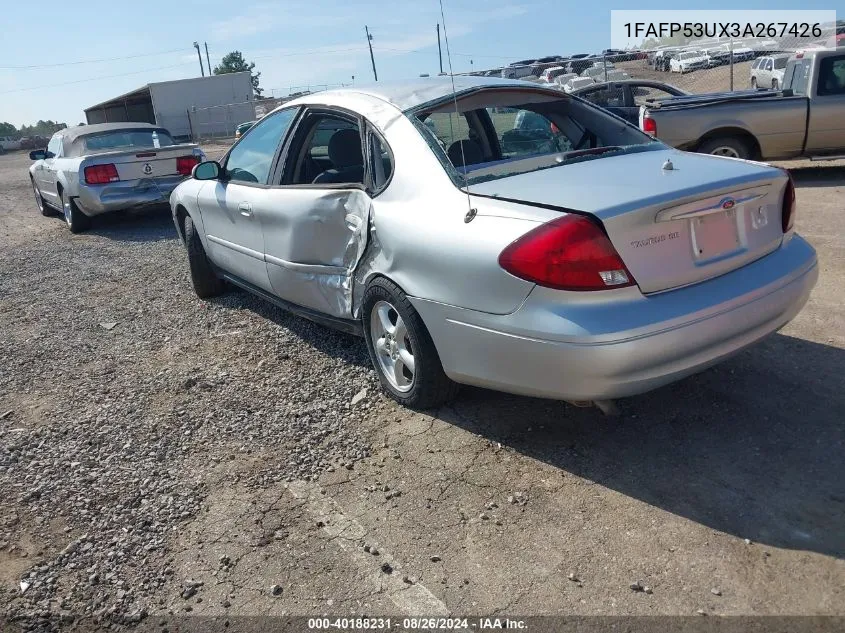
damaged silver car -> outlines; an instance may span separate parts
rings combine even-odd
[[[786,171],[756,163],[676,151],[578,97],[521,82],[473,77],[428,79],[323,92],[290,101],[258,122],[217,162],[203,162],[170,196],[175,224],[186,246],[193,285],[199,297],[212,297],[232,283],[315,321],[363,335],[384,389],[401,404],[424,409],[448,401],[462,383],[515,393],[603,405],[610,399],[642,393],[704,369],[779,329],[800,311],[818,277],[815,251],[793,230],[796,192]],[[531,117],[531,129],[519,123]]]

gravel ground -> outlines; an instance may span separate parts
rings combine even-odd
[[[783,332],[717,368],[646,396],[625,400],[621,420],[558,403],[465,388],[455,405],[427,414],[403,410],[380,394],[362,342],[294,317],[239,291],[205,303],[191,292],[185,255],[165,210],[101,219],[90,232],[73,236],[59,219],[39,216],[27,180],[25,155],[0,156],[0,491],[0,613],[10,627],[47,630],[77,619],[94,626],[123,626],[170,614],[238,615],[419,613],[624,614],[845,614],[845,467],[842,459],[845,404],[841,375],[845,353],[845,224],[842,220],[845,179],[841,166],[797,168],[799,228],[820,251],[821,280],[806,310]]]

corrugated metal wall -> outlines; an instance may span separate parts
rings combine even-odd
[[[169,82],[150,84],[153,106],[157,123],[168,129],[174,136],[187,137],[192,134],[188,111],[197,109],[250,102],[254,99],[250,72],[244,72]],[[225,135],[229,127],[229,121],[219,120],[207,132],[213,135]],[[247,116],[242,120],[249,120],[252,116]],[[239,119],[235,124],[243,122]]]

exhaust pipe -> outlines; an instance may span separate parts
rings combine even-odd
[[[566,400],[567,403],[579,408],[589,408],[594,406],[600,410],[605,415],[611,417],[620,416],[620,411],[616,404],[613,400],[580,401],[574,401]]]

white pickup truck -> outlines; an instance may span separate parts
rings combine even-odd
[[[37,205],[43,215],[62,214],[72,232],[81,232],[90,226],[91,217],[109,212],[157,204],[166,205],[175,186],[191,174],[194,166],[206,158],[196,144],[177,144],[166,129],[145,123],[105,123],[63,129],[52,136],[46,149],[30,152],[30,158],[35,161],[29,170]]]

